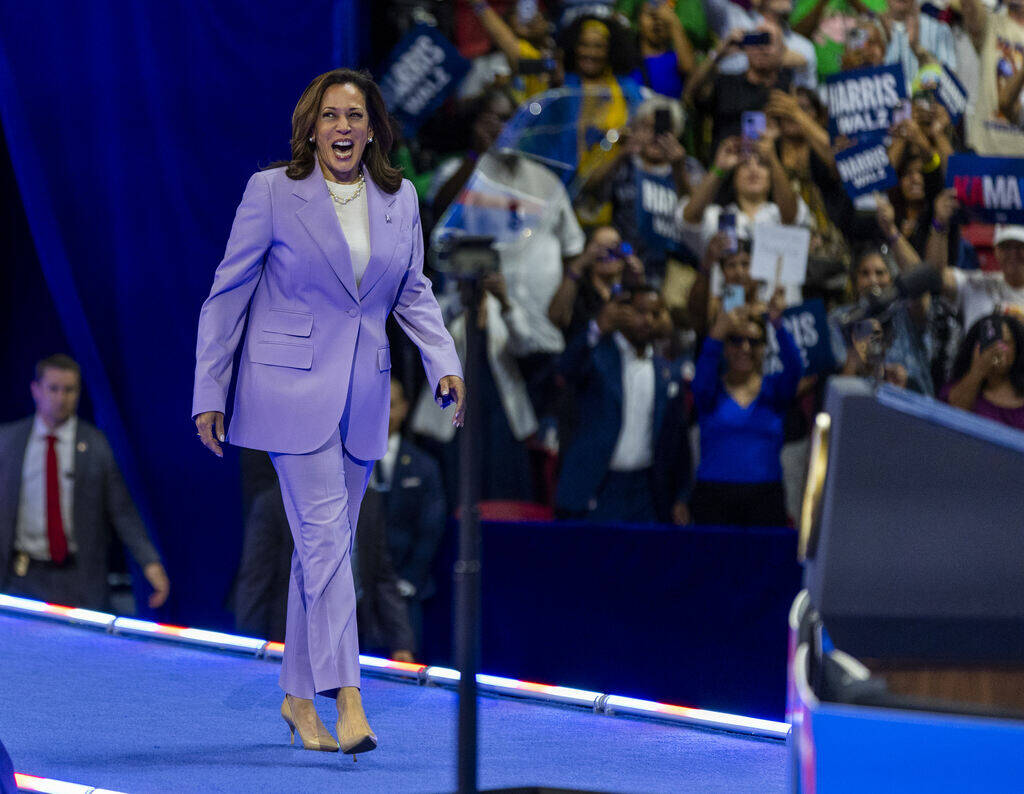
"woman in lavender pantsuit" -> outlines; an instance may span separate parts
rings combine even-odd
[[[384,325],[391,312],[420,350],[429,381],[439,401],[456,403],[453,423],[462,425],[465,395],[459,360],[423,269],[423,240],[415,190],[387,160],[392,137],[380,91],[365,73],[338,69],[319,76],[305,89],[292,115],[292,159],[251,176],[237,211],[227,247],[200,315],[192,413],[203,444],[220,457],[222,442],[269,452],[278,473],[294,541],[285,645],[280,684],[286,695],[280,711],[293,733],[298,729],[305,748],[355,753],[375,749],[377,740],[366,721],[360,698],[356,606],[350,558],[358,513],[373,462],[386,453],[390,380],[390,351]],[[338,698],[337,743],[318,717],[312,700],[316,694]],[[230,427],[226,437],[224,416],[233,358],[247,321]]]

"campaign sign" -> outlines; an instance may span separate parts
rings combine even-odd
[[[955,188],[960,205],[976,219],[988,223],[1024,224],[1024,158],[1010,157],[988,157],[966,154],[959,154],[948,157],[946,184]]]
[[[941,103],[948,113],[953,124],[959,124],[967,105],[968,93],[956,76],[947,66],[943,65],[937,86],[934,89],[936,99]]]
[[[794,340],[800,352],[804,375],[830,373],[835,371],[836,363],[831,345],[830,332],[823,300],[813,299],[787,309],[783,312],[782,323]],[[782,367],[778,354],[778,344],[773,327],[769,325],[768,342],[763,365],[763,374],[768,375],[781,371]]]
[[[841,136],[863,140],[873,137],[877,138],[886,135],[893,122],[893,112],[907,96],[906,83],[901,64],[844,71],[826,78],[827,101],[829,110],[829,133],[832,139]]]
[[[879,139],[863,142],[837,153],[835,157],[836,166],[845,189],[852,200],[866,193],[885,190],[897,184],[897,177],[890,161],[886,147]]]
[[[456,88],[469,69],[471,65],[435,27],[420,24],[413,27],[394,48],[388,60],[379,83],[383,97],[390,111],[401,122],[405,136],[412,136],[430,115]]]

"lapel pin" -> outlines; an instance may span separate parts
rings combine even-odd
[[[78,452],[84,452],[87,450],[87,446],[86,442],[82,441],[78,442],[77,447],[76,447]]]
[[[391,217],[389,214],[385,214],[385,217],[386,223],[390,224],[391,222]]]

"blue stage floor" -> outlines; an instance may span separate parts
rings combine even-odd
[[[455,790],[456,693],[449,689],[363,676],[364,704],[381,746],[353,764],[351,757],[293,749],[279,712],[278,663],[161,642],[111,636],[91,629],[0,613],[0,735],[19,772],[128,792],[439,792]],[[500,697],[480,697],[480,786],[486,788],[536,785],[618,792],[771,792],[785,789],[786,748],[782,742],[629,718],[597,716],[584,710]],[[322,718],[333,728],[332,703],[321,699]]]

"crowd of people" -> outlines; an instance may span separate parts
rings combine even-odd
[[[483,279],[479,317],[487,339],[482,383],[485,499],[546,504],[557,517],[602,521],[785,525],[798,511],[811,422],[830,374],[875,378],[1023,428],[1018,343],[1024,299],[1024,227],[983,225],[967,214],[945,178],[951,155],[1024,155],[1020,96],[1024,71],[1024,5],[1013,0],[993,10],[979,0],[799,3],[788,0],[621,0],[614,2],[465,1],[446,14],[431,2],[402,4],[418,24],[434,24],[472,64],[455,95],[401,145],[407,175],[417,183],[428,238],[436,250],[450,232],[493,233],[498,218],[498,269]],[[907,94],[879,135],[895,175],[893,186],[856,195],[837,168],[837,155],[865,140],[830,127],[828,79],[847,70],[898,66]],[[408,430],[451,472],[457,456],[452,430],[417,380],[412,352],[395,372],[416,399]],[[798,281],[773,279],[752,271],[759,228],[806,229],[806,267]],[[828,325],[818,330],[833,364],[810,366],[786,312],[820,300]],[[936,269],[943,288],[865,313],[903,275],[926,266]],[[464,291],[435,260],[434,287],[453,335],[464,348]],[[965,87],[967,110],[951,112],[939,83],[951,76]],[[455,497],[455,477],[445,477],[450,505]]]
[[[482,498],[507,516],[542,515],[595,522],[781,526],[798,513],[810,430],[830,375],[864,377],[939,398],[956,407],[1024,430],[1024,226],[979,224],[946,184],[950,158],[957,154],[1024,156],[1024,1],[1012,0],[994,11],[979,0],[919,4],[914,0],[812,0],[794,9],[792,0],[619,0],[615,3],[460,0],[453,5],[411,0],[396,5],[398,22],[435,25],[471,64],[454,95],[413,130],[395,120],[392,161],[416,187],[434,290],[459,356],[466,357],[468,300],[485,339],[479,377]],[[420,610],[434,590],[431,568],[457,497],[457,432],[423,381],[418,350],[390,328],[391,401],[387,453],[374,468],[358,525],[354,569],[363,644],[411,660],[422,643]],[[57,599],[102,606],[104,593],[77,591],[105,580],[105,562],[92,554],[77,488],[30,514],[20,507],[24,488],[57,490],[59,454],[96,453],[108,503],[128,498],[105,443],[83,423],[69,425],[81,383],[76,363],[61,356],[41,360],[33,387],[38,417],[6,428],[10,463],[25,479],[6,499],[12,534],[0,551],[10,590],[43,596],[56,553],[89,574],[80,581],[64,577]],[[265,452],[242,454],[246,543],[232,596],[240,630],[281,639],[292,543],[277,474]],[[853,195],[836,158],[859,141],[830,128],[828,78],[846,70],[898,66],[908,94],[879,137],[895,177],[889,188]],[[450,275],[441,256],[455,231],[494,236],[497,266],[481,276],[476,291]],[[130,504],[115,527],[154,589],[151,607],[164,603],[170,583]],[[755,267],[759,246],[779,230],[793,230],[800,277],[783,279],[783,251],[772,279]],[[896,301],[885,301],[897,279],[934,268],[937,288]],[[966,87],[966,109],[952,114],[937,83],[952,74]],[[795,309],[820,305],[821,327],[792,322]]]

